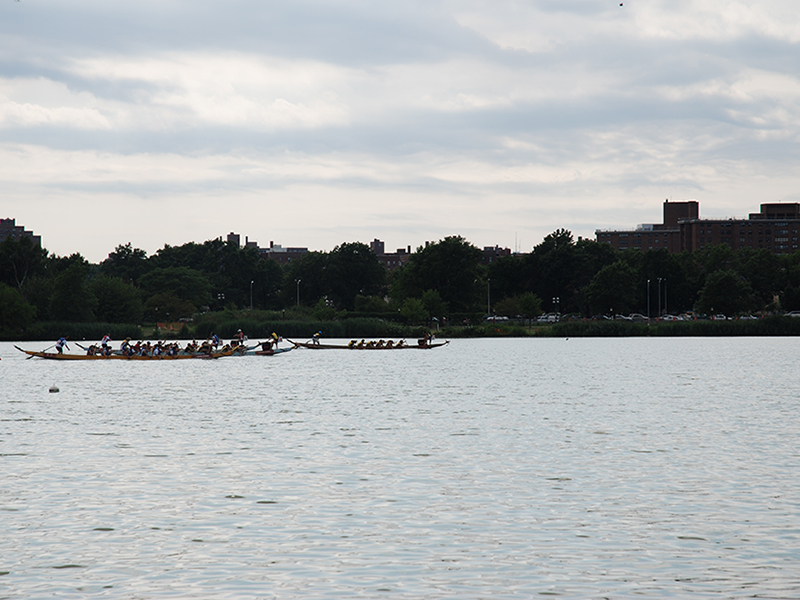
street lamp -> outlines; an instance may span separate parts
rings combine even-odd
[[[491,315],[490,300],[490,278],[487,278],[487,316]]]
[[[296,302],[298,307],[299,307],[300,299],[300,290],[299,286],[300,286],[301,279],[296,279]]]
[[[250,308],[251,312],[253,308],[253,286],[254,282],[255,281],[251,280],[250,287]]]
[[[669,314],[668,307],[668,303],[667,284],[667,280],[665,277],[664,282],[664,300],[665,314]]]
[[[658,318],[659,320],[662,315],[661,306],[661,286],[662,278],[658,277],[658,311],[657,320]]]
[[[650,323],[650,279],[648,279],[647,282],[647,320],[648,326]]]

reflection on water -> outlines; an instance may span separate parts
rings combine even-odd
[[[9,344],[0,344],[0,597],[207,598],[504,598],[549,595],[571,598],[686,597],[800,597],[800,476],[797,339],[674,339],[458,340],[439,350],[390,352],[297,351],[274,357],[248,357],[210,361],[57,363],[26,359]]]

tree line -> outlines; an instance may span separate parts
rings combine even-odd
[[[503,257],[485,265],[482,251],[458,235],[416,249],[404,267],[388,272],[368,246],[359,242],[341,244],[329,252],[307,252],[284,266],[259,256],[257,250],[219,239],[162,248],[151,255],[128,244],[118,246],[104,261],[94,265],[78,254],[59,258],[25,238],[0,242],[0,334],[7,338],[22,334],[33,322],[116,323],[175,322],[202,313],[232,309],[313,312],[317,319],[342,318],[346,314],[376,315],[412,323],[434,318],[456,324],[482,318],[486,313],[531,318],[545,311],[590,316],[615,313],[678,313],[691,310],[734,315],[758,311],[800,310],[800,253],[779,256],[766,250],[743,249],[734,252],[726,244],[684,254],[670,254],[666,250],[620,251],[591,240],[575,240],[570,232],[562,228],[550,234],[528,254]]]

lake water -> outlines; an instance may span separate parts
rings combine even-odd
[[[232,358],[210,361],[60,363],[26,358],[6,342],[0,346],[0,598],[201,598],[205,599],[428,598],[800,598],[800,378],[800,340],[793,338],[459,340],[430,351],[360,352],[296,350],[279,356]],[[48,344],[24,343],[23,348],[42,349]]]

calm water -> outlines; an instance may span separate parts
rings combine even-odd
[[[433,351],[372,352],[294,351],[280,356],[233,358],[211,361],[57,363],[24,357],[9,344],[0,344],[0,598],[526,598],[544,595],[571,598],[800,598],[800,376],[798,339],[704,339],[459,340]]]

